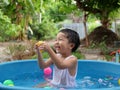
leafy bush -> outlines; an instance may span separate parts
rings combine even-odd
[[[43,40],[45,40],[54,38],[58,31],[57,27],[56,27],[55,23],[54,23],[51,21],[43,21],[42,23],[38,24],[36,24],[32,25],[32,27],[34,34],[34,38],[35,36],[37,40],[45,39]]]
[[[104,41],[98,44],[96,44],[92,43],[89,47],[91,49],[99,49],[101,53],[100,54],[104,55],[104,56],[107,61],[111,61],[113,57],[113,56],[110,55],[111,50],[109,48],[105,43]]]
[[[4,15],[2,11],[0,9],[0,41],[7,41],[11,39],[15,39],[15,37],[17,37],[19,33],[18,33],[21,28],[21,27],[11,23],[11,19],[5,15]]]
[[[85,58],[84,55],[82,55],[78,50],[72,54],[74,55],[79,59],[84,59]]]
[[[49,54],[46,52],[42,52],[42,56],[43,55],[42,57],[45,59],[48,59],[49,58]],[[37,54],[36,53],[33,57],[32,55],[32,59],[36,59],[37,58]]]

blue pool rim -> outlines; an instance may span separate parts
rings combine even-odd
[[[44,89],[42,88],[33,88],[29,87],[31,88],[27,87],[13,86],[14,87],[7,86],[0,84],[0,90],[49,90],[45,88]],[[109,62],[104,61],[90,60],[78,60],[78,62],[87,63],[98,63],[112,65],[116,66],[120,68],[120,64],[119,63]],[[23,63],[32,62],[30,63],[34,62],[38,62],[37,61],[36,59],[30,59],[28,60],[18,60],[7,62],[0,63],[0,67],[4,65],[7,65],[17,63]],[[114,87],[112,88],[102,88],[98,89],[100,88],[94,89],[79,89],[82,90],[120,90],[120,87]],[[79,90],[77,89],[68,89],[71,90]],[[53,90],[59,90],[57,89],[50,89]],[[120,74],[120,72],[116,71],[117,72]]]

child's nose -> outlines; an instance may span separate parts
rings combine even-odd
[[[58,40],[56,40],[55,42],[57,45],[58,41]]]

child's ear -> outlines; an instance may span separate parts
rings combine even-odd
[[[71,43],[70,48],[73,49],[75,45],[76,44]]]

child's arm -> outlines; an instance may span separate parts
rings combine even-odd
[[[59,69],[70,68],[72,69],[76,67],[77,59],[76,57],[73,57],[68,60],[64,60],[64,58],[62,58],[58,57],[54,51],[52,49],[47,43],[44,43],[44,48],[49,54],[51,58],[51,59],[53,62]]]
[[[42,48],[44,48],[42,44],[38,46],[36,45],[35,47],[37,51],[38,59],[38,63],[41,69],[42,68],[43,69],[51,65],[52,64],[52,60],[49,58],[48,60],[44,61],[42,57],[42,52],[40,51],[44,49]]]

